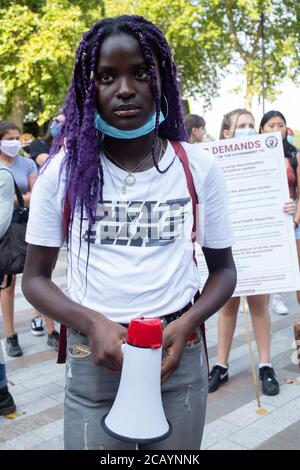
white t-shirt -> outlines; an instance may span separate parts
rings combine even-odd
[[[128,173],[112,163],[103,155],[101,159],[104,174],[103,205],[98,205],[96,222],[88,234],[88,223],[84,214],[80,244],[80,221],[78,212],[74,220],[71,238],[69,242],[68,294],[75,301],[99,312],[116,322],[126,323],[139,316],[150,317],[162,316],[179,310],[191,300],[200,286],[199,272],[193,261],[193,252],[191,233],[193,223],[192,204],[183,167],[170,142],[159,166],[162,171],[173,161],[168,171],[162,174],[154,167],[143,172],[135,173],[135,184],[126,187],[126,194],[122,193],[122,184]],[[204,226],[203,246],[216,249],[230,247],[233,241],[228,212],[227,192],[222,173],[215,159],[196,145],[184,143],[193,177],[194,183],[202,209]],[[65,172],[60,170],[64,154],[58,153],[38,178],[33,188],[26,239],[28,243],[43,246],[61,247],[64,243],[63,216],[65,189]],[[90,249],[87,276],[86,272],[88,237],[90,241]],[[128,232],[131,225],[135,226],[136,234]]]

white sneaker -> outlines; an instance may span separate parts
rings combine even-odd
[[[275,294],[273,295],[272,304],[273,312],[279,315],[284,315],[288,314],[288,308],[284,303],[282,299],[282,295],[280,294]]]
[[[44,333],[43,318],[39,316],[35,316],[31,321],[31,331],[32,335],[37,336],[42,336]]]

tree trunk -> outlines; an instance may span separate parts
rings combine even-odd
[[[13,122],[22,130],[23,125],[24,113],[24,97],[21,92],[17,91],[14,96],[12,100],[12,104],[11,117]]]
[[[252,110],[252,104],[254,96],[254,82],[252,73],[250,73],[248,72],[246,80],[247,80],[246,90],[246,94],[244,100],[244,104],[246,109],[250,111]]]

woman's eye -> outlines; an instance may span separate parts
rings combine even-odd
[[[100,74],[99,75],[99,79],[104,83],[106,83],[112,81],[113,79],[112,75],[109,73],[105,72]]]
[[[136,77],[141,80],[145,80],[147,79],[148,81],[149,77],[149,74],[147,70],[143,69],[139,69],[136,73]]]

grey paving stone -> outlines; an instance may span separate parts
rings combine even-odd
[[[31,450],[64,450],[63,436],[58,436],[54,438],[43,442],[33,447]]]
[[[29,432],[22,434],[22,435],[4,442],[5,443],[0,443],[0,450],[23,450],[30,449],[36,445],[41,443],[44,441],[40,437],[31,432]]]
[[[297,398],[269,414],[265,415],[263,419],[259,420],[230,436],[227,438],[231,441],[249,449],[253,449],[261,444],[265,441],[299,420],[300,412],[300,398]]]
[[[60,372],[59,368],[58,371],[54,374],[48,375],[46,374],[36,378],[30,380],[26,380],[23,382],[26,387],[32,390],[45,385],[49,384],[53,382],[57,383],[60,380],[64,380],[64,371],[62,368]]]
[[[57,393],[61,393],[62,389],[63,388],[53,382],[42,387],[36,388],[38,389],[28,391],[28,389],[26,392],[15,397],[15,401],[18,407],[28,404],[33,403],[43,398],[50,397]],[[11,389],[12,394],[13,393],[13,389]]]
[[[300,420],[295,423],[282,431],[273,436],[269,439],[259,446],[254,449],[257,450],[300,450]]]
[[[63,419],[59,419],[61,420],[54,421],[46,425],[37,428],[33,431],[32,432],[41,438],[41,439],[46,440],[52,439],[58,436],[63,434]]]
[[[220,419],[205,426],[204,431],[201,449],[205,450],[211,447],[220,441],[237,432],[239,428],[236,426]]]
[[[243,428],[254,422],[264,418],[264,415],[257,414],[257,410],[259,409],[257,401],[255,400],[241,407],[230,413],[223,416],[222,419],[223,420],[241,428]],[[261,407],[267,411],[268,413],[273,412],[276,408],[266,403],[265,396],[261,400]]]
[[[247,450],[246,448],[234,443],[225,439],[212,446],[205,450],[211,451],[209,450]]]
[[[65,392],[63,391],[61,392],[59,392],[50,396],[50,398],[51,398],[59,403],[63,403],[64,402]]]

